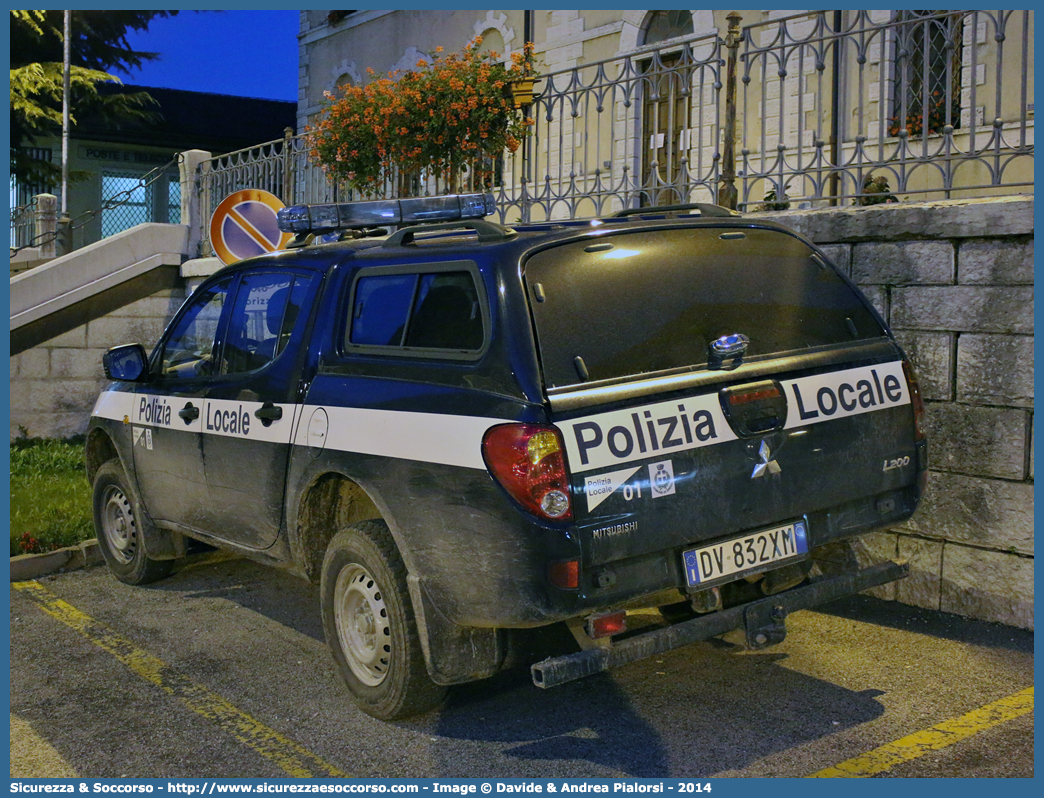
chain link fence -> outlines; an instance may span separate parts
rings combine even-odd
[[[129,176],[124,173],[102,173],[103,199],[100,207],[86,211],[71,219],[67,228],[71,239],[72,231],[83,228],[102,215],[102,237],[115,234],[136,224],[152,221],[151,202],[156,184],[165,179],[173,168],[176,172],[183,160],[183,155],[177,154],[170,162],[155,168],[140,177]],[[15,231],[25,229],[24,210],[16,227],[16,217],[12,211],[12,236],[11,255],[29,247],[39,247],[58,240],[64,234],[61,228],[27,237]],[[180,223],[180,183],[172,180],[167,189],[168,195],[177,190],[177,216]]]

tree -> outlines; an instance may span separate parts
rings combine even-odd
[[[60,134],[62,120],[64,11],[54,11],[11,11],[11,96],[10,159],[12,176],[25,183],[46,185],[55,183],[60,169],[57,165],[30,158],[23,148],[40,137]],[[145,107],[153,101],[145,92],[98,93],[99,84],[121,82],[109,72],[115,68],[127,71],[157,57],[156,53],[137,51],[130,47],[126,37],[128,30],[143,31],[153,19],[176,15],[178,11],[74,11],[72,16],[71,61],[70,73],[72,120],[78,115],[90,113],[115,126],[151,117]]]

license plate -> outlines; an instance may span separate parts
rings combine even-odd
[[[766,566],[807,553],[808,549],[807,531],[805,521],[799,520],[783,526],[757,532],[720,543],[685,551],[683,559],[688,585],[692,587],[725,577],[756,571]]]

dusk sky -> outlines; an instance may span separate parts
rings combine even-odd
[[[114,73],[126,84],[217,93],[268,99],[297,101],[297,87],[299,10],[236,11],[183,11],[173,18],[153,20],[146,32],[129,34],[128,41],[134,49],[159,53],[158,59],[129,74]]]

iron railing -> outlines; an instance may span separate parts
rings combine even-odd
[[[612,59],[545,74],[538,80],[536,101],[527,110],[535,123],[519,151],[505,155],[493,186],[501,222],[598,216],[623,208],[704,201],[731,203],[733,189],[738,207],[747,210],[872,203],[889,200],[972,197],[1030,189],[1033,184],[1033,11],[962,11],[928,12],[816,11],[741,27],[733,14],[727,40],[716,35],[680,37]],[[240,188],[264,188],[289,203],[347,200],[352,193],[330,182],[309,157],[306,139],[288,133],[285,138],[210,160],[198,174],[205,221],[222,198]],[[419,194],[443,193],[445,185],[422,175],[414,187]],[[738,77],[735,96],[729,96],[726,79],[731,61]],[[394,196],[394,180],[383,195]]]
[[[27,204],[12,208],[10,214],[10,249],[14,252],[29,246],[36,234],[37,201],[34,196]]]
[[[744,27],[740,60],[742,89],[737,104],[742,127],[740,207],[755,207],[771,191],[778,200],[844,203],[869,203],[883,198],[938,199],[979,196],[1033,185],[1032,11],[846,11],[820,11]],[[867,180],[873,180],[872,190],[864,191]]]

